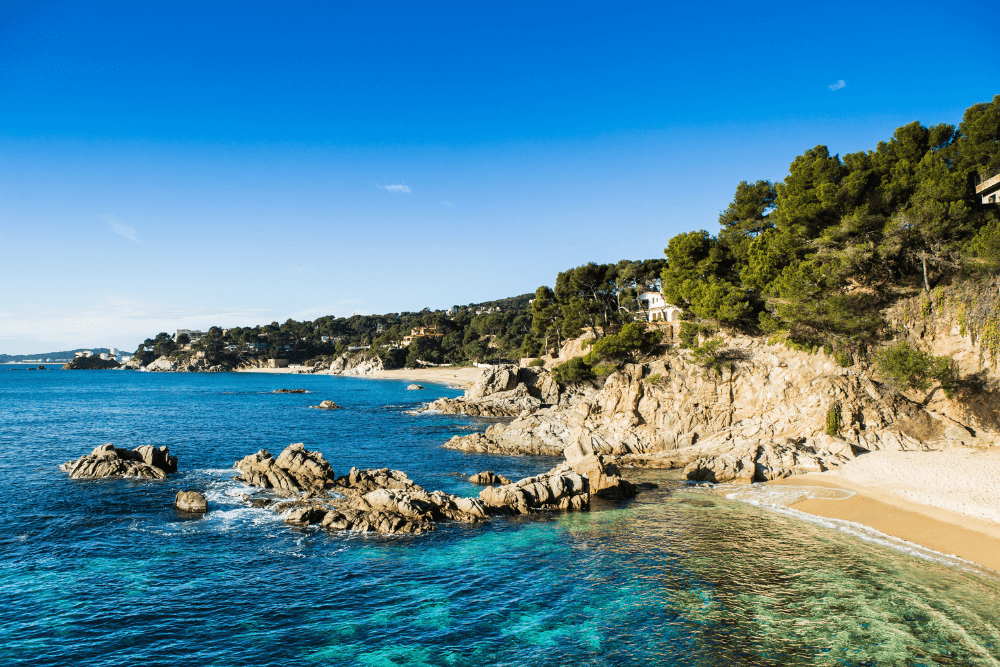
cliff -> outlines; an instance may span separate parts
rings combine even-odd
[[[89,357],[77,357],[62,366],[63,370],[92,370],[115,369],[123,367],[118,362],[112,359],[105,360],[97,356],[91,356]]]
[[[872,379],[873,370],[865,364],[842,369],[832,356],[795,351],[757,337],[724,336],[723,364],[715,371],[692,362],[690,351],[674,349],[658,360],[627,366],[608,377],[599,390],[576,401],[542,403],[533,410],[522,411],[512,422],[494,424],[483,433],[455,437],[444,446],[470,451],[516,454],[576,455],[599,454],[614,456],[622,466],[684,468],[689,479],[716,481],[759,481],[832,468],[868,451],[939,449],[955,445],[989,446],[997,439],[995,391],[968,392],[948,400],[941,391],[928,398],[904,394]],[[935,337],[937,354],[959,353],[969,342],[938,330]]]

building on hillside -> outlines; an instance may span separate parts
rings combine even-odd
[[[502,311],[501,307],[498,306],[494,307],[479,308],[475,312],[476,315],[487,314],[495,312],[500,312]]]
[[[84,350],[82,351],[75,352],[75,358],[84,357],[91,357],[93,353],[89,350]]]
[[[651,322],[671,322],[679,320],[683,311],[679,308],[667,303],[661,293],[657,291],[647,291],[640,294],[638,298],[642,310],[646,317],[646,321]]]
[[[420,327],[412,329],[410,335],[404,337],[402,343],[404,347],[409,345],[415,340],[421,338],[435,338],[439,339],[446,335],[442,332],[439,332],[437,327],[431,326],[433,327]]]
[[[977,173],[975,177],[975,187],[977,196],[981,196],[981,203],[986,204],[993,204],[1000,203],[1000,169],[993,172],[990,176],[983,178]]]
[[[175,343],[182,334],[186,334],[188,337],[190,342],[192,343],[196,342],[206,335],[206,333],[201,331],[182,329],[177,329],[174,337]]]

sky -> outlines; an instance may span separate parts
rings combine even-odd
[[[0,353],[23,354],[102,345],[130,350],[160,331],[264,324],[273,321],[445,308],[522,294],[553,283],[558,272],[584,263],[660,257],[671,235],[700,228],[714,231],[740,180],[783,179],[793,158],[819,143],[840,154],[873,148],[908,121],[960,123],[964,109],[1000,93],[999,35],[975,22],[983,3],[895,3],[435,2],[34,2],[6,1],[0,10]]]

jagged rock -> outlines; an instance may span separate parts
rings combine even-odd
[[[151,479],[165,479],[169,473],[175,473],[177,469],[177,457],[170,456],[168,447],[154,447],[150,445],[141,446],[131,450],[116,448],[111,444],[105,444],[94,449],[91,453],[76,460],[68,461],[60,466],[60,470],[68,472],[71,479],[94,479],[114,477],[137,477]]]
[[[331,410],[341,409],[341,406],[337,405],[334,401],[330,400],[323,400],[319,405],[311,406],[309,407],[313,408]]]
[[[573,405],[596,390],[586,387],[569,388],[562,392],[550,372],[543,368],[535,367],[518,368],[513,365],[508,364],[485,368],[464,397],[439,399],[427,405],[426,409],[448,414],[462,414],[485,417],[513,417],[533,413],[546,405]]]
[[[501,475],[496,474],[491,471],[484,471],[470,476],[468,479],[469,483],[480,485],[506,485],[511,483],[511,480]]]
[[[479,499],[486,505],[492,508],[511,510],[521,514],[528,514],[531,510],[548,509],[585,509],[589,507],[590,496],[588,479],[577,473],[567,464],[563,464],[539,476],[526,478],[513,483],[500,486],[489,486],[480,492]]]
[[[188,491],[179,491],[176,495],[174,505],[180,511],[194,513],[203,513],[207,512],[207,500],[205,496],[197,491],[190,490]]]
[[[308,393],[306,389],[279,389],[270,392],[276,394],[303,394]]]
[[[287,447],[276,460],[265,449],[236,463],[247,482],[291,498],[273,505],[264,499],[245,496],[243,501],[254,507],[266,506],[283,515],[286,522],[299,526],[318,525],[326,529],[340,531],[419,534],[434,529],[435,524],[444,521],[477,522],[495,514],[527,513],[533,510],[582,509],[589,507],[590,487],[588,479],[565,464],[544,474],[511,483],[501,476],[495,476],[496,481],[508,483],[486,487],[477,498],[458,497],[439,491],[428,492],[414,482],[403,472],[386,468],[360,470],[352,467],[347,475],[336,479],[322,455],[306,450],[300,443]]]
[[[409,390],[422,390],[425,388],[421,385],[417,384],[409,384],[406,389]]]
[[[508,391],[494,393],[484,398],[473,400],[466,398],[451,399],[447,398],[441,398],[429,404],[426,409],[438,411],[444,414],[466,414],[471,416],[494,417],[507,417],[538,409],[541,405],[540,399],[531,396],[523,383]]]
[[[267,450],[261,450],[236,462],[233,466],[240,471],[245,482],[252,485],[287,493],[324,488],[336,481],[334,472],[321,453],[307,451],[302,443],[295,443],[285,448],[276,460]]]

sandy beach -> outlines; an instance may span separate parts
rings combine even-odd
[[[854,495],[845,499],[806,499],[790,504],[790,508],[823,517],[850,521],[945,554],[954,555],[1000,572],[1000,450],[959,448],[942,451],[920,452],[874,452],[862,456],[837,470],[791,477],[768,483],[774,485],[831,487],[853,491]]]
[[[479,368],[470,367],[439,367],[431,368],[386,370],[358,376],[344,376],[377,379],[387,379],[405,381],[417,383],[427,382],[463,388],[472,384],[483,370]],[[307,372],[303,366],[290,366],[286,368],[263,368],[243,369],[237,372],[285,374],[298,374]],[[317,375],[330,375],[329,371],[317,373]]]

